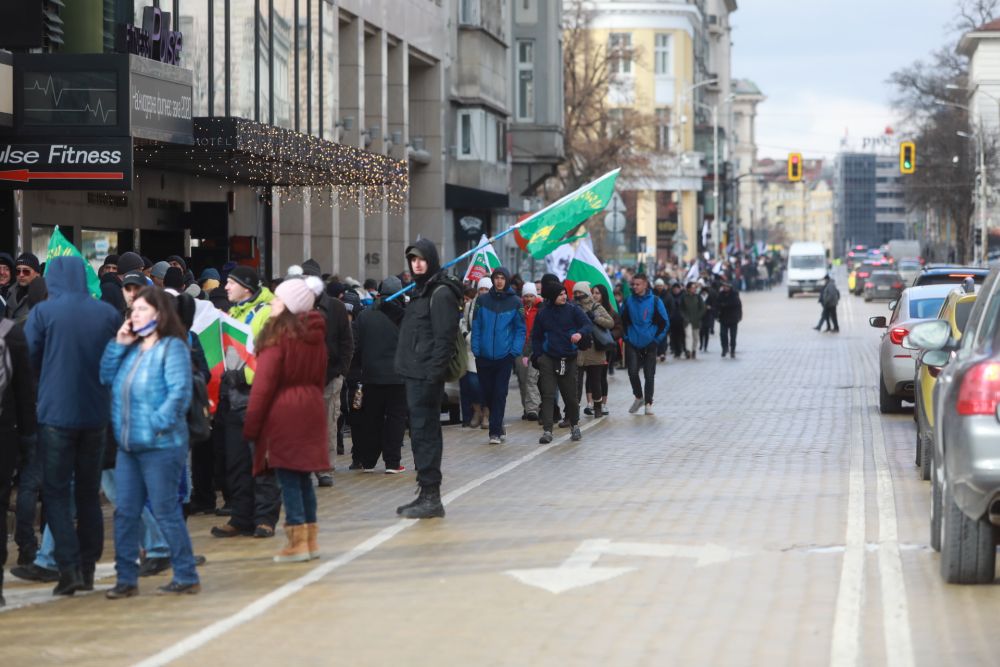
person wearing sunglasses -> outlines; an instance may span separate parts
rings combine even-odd
[[[10,291],[7,298],[6,312],[8,317],[18,323],[26,321],[31,308],[28,296],[28,290],[31,283],[41,275],[41,266],[38,258],[33,253],[22,253],[15,262],[15,272],[16,284]]]

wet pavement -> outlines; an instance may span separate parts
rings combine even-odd
[[[992,624],[1000,609],[997,586],[959,587],[941,583],[937,555],[928,546],[929,488],[913,466],[914,427],[911,414],[879,416],[876,395],[878,331],[867,327],[868,315],[885,313],[885,303],[866,303],[843,292],[840,335],[814,332],[820,309],[813,297],[789,299],[781,288],[746,294],[736,359],[722,359],[717,336],[699,359],[658,364],[655,416],[628,415],[631,397],[625,372],[612,376],[609,418],[583,418],[583,441],[573,444],[564,428],[551,446],[539,446],[539,427],[521,420],[515,382],[512,386],[506,445],[487,446],[487,431],[445,427],[446,519],[421,522],[397,520],[393,508],[413,497],[414,475],[347,473],[348,457],[340,457],[334,488],[319,489],[322,559],[306,564],[273,564],[280,540],[210,538],[213,516],[189,520],[196,552],[207,555],[201,595],[167,599],[152,594],[170,574],[141,580],[141,596],[111,603],[98,593],[53,601],[50,588],[6,578],[9,609],[0,614],[0,642],[4,665],[242,665],[246,664],[347,665],[997,665],[1000,641]]]

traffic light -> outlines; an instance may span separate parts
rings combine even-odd
[[[787,161],[787,177],[789,181],[794,182],[802,181],[802,157],[800,153],[789,153]]]
[[[911,141],[906,141],[899,144],[899,168],[901,174],[913,174],[915,171],[915,143]]]

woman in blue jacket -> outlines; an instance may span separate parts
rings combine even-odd
[[[201,591],[190,539],[182,513],[179,490],[187,459],[189,434],[186,417],[191,399],[192,385],[191,353],[186,342],[186,332],[168,295],[160,288],[146,287],[135,297],[130,316],[117,332],[116,339],[108,343],[101,362],[101,381],[112,390],[112,425],[118,446],[115,474],[118,495],[114,516],[117,585],[105,594],[110,600],[138,595],[138,552],[141,534],[141,511],[147,501],[169,547],[174,580],[158,589],[161,594],[193,594]]]

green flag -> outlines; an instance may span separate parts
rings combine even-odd
[[[530,235],[521,233],[527,238],[526,250],[536,259],[543,258],[559,246],[579,238],[575,233],[578,227],[595,214],[604,210],[610,201],[620,169],[615,169],[596,180],[580,188],[526,219],[521,229],[530,231]]]
[[[94,298],[101,299],[100,281],[93,268],[76,247],[69,242],[61,233],[57,225],[51,236],[47,250],[45,271],[47,275],[52,260],[57,257],[71,256],[80,258],[84,265],[86,274],[88,291]]]

